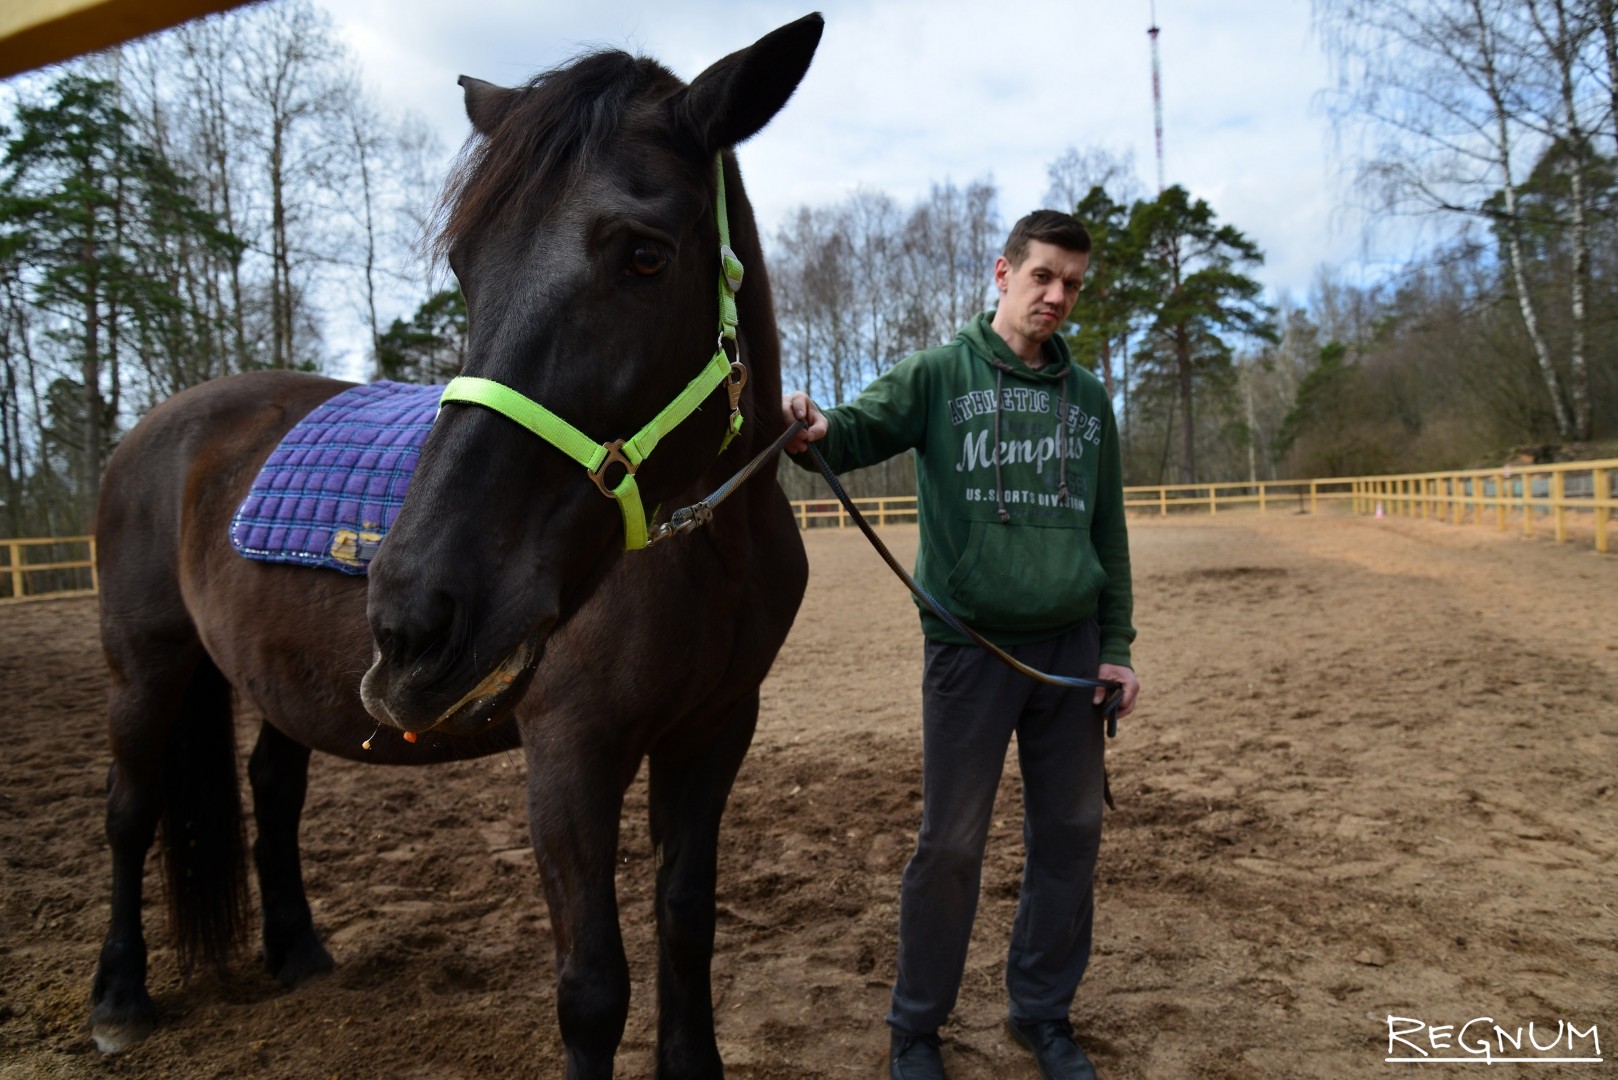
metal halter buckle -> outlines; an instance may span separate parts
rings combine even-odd
[[[623,466],[627,476],[633,476],[636,472],[636,466],[620,451],[626,440],[619,439],[602,445],[607,452],[607,456],[596,469],[590,471],[589,475],[603,495],[613,499],[617,498],[615,491],[607,484],[605,474],[608,467],[615,462]]]

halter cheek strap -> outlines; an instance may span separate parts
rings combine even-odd
[[[738,319],[735,295],[742,283],[743,267],[730,245],[724,181],[723,157],[717,159],[716,216],[720,243],[719,306],[719,337],[713,357],[679,395],[631,438],[598,443],[547,408],[504,384],[474,376],[456,376],[445,388],[439,404],[462,403],[483,406],[514,421],[583,466],[602,493],[618,502],[624,520],[625,550],[636,550],[648,546],[648,523],[634,474],[663,437],[688,418],[721,383],[727,383],[730,410],[729,423],[719,451],[723,452],[743,425],[739,404],[748,373],[739,359],[732,361],[725,345],[735,348]],[[614,482],[606,473],[615,464],[623,469],[623,477]]]

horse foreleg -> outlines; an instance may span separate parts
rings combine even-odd
[[[557,978],[557,1013],[565,1051],[567,1080],[593,1080],[612,1076],[614,1054],[624,1032],[630,993],[628,969],[618,920],[615,881],[620,816],[627,775],[622,749],[602,746],[583,730],[575,729],[560,738],[524,738],[528,769],[528,804],[531,831],[551,919]]]
[[[656,914],[659,936],[659,1027],[657,1076],[662,1080],[722,1076],[722,1065],[715,1039],[711,986],[711,965],[714,942],[718,835],[721,817],[735,777],[752,738],[760,702],[756,692],[730,709],[711,741],[671,738],[651,752],[649,770],[649,808],[651,833],[657,857]]]
[[[333,970],[333,962],[315,930],[303,883],[298,834],[306,793],[310,750],[265,721],[248,764],[258,834],[253,849],[263,910],[263,943],[265,967],[285,986],[294,987]]]

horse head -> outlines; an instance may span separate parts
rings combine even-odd
[[[553,631],[584,604],[622,553],[638,510],[621,505],[626,474],[641,507],[665,505],[711,470],[732,426],[724,373],[731,360],[778,365],[773,326],[756,327],[769,341],[766,359],[748,355],[747,313],[771,319],[767,297],[744,306],[741,341],[722,348],[721,176],[730,177],[728,212],[744,257],[757,251],[757,237],[728,148],[760,130],[786,102],[807,69],[822,31],[820,15],[810,15],[717,62],[686,86],[657,62],[615,51],[593,53],[513,89],[462,78],[473,135],[445,190],[439,246],[459,282],[470,312],[466,362],[422,450],[402,511],[370,568],[368,616],[376,651],[361,688],[366,708],[380,721],[411,731],[475,732],[511,712]],[[637,436],[680,399],[693,409],[656,429],[656,452],[626,466],[623,453],[598,462],[593,478],[580,463],[605,442]],[[566,437],[524,428],[533,406],[574,432]],[[751,422],[774,423],[768,410]],[[697,383],[715,369],[720,380]]]

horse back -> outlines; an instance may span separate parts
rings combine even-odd
[[[151,411],[124,438],[110,458],[103,479],[95,526],[103,615],[118,614],[126,603],[146,608],[152,601],[152,589],[163,582],[171,585],[176,596],[190,580],[189,570],[207,565],[211,549],[226,544],[229,520],[265,459],[288,430],[315,407],[351,384],[299,372],[265,371],[212,380],[181,392]]]

